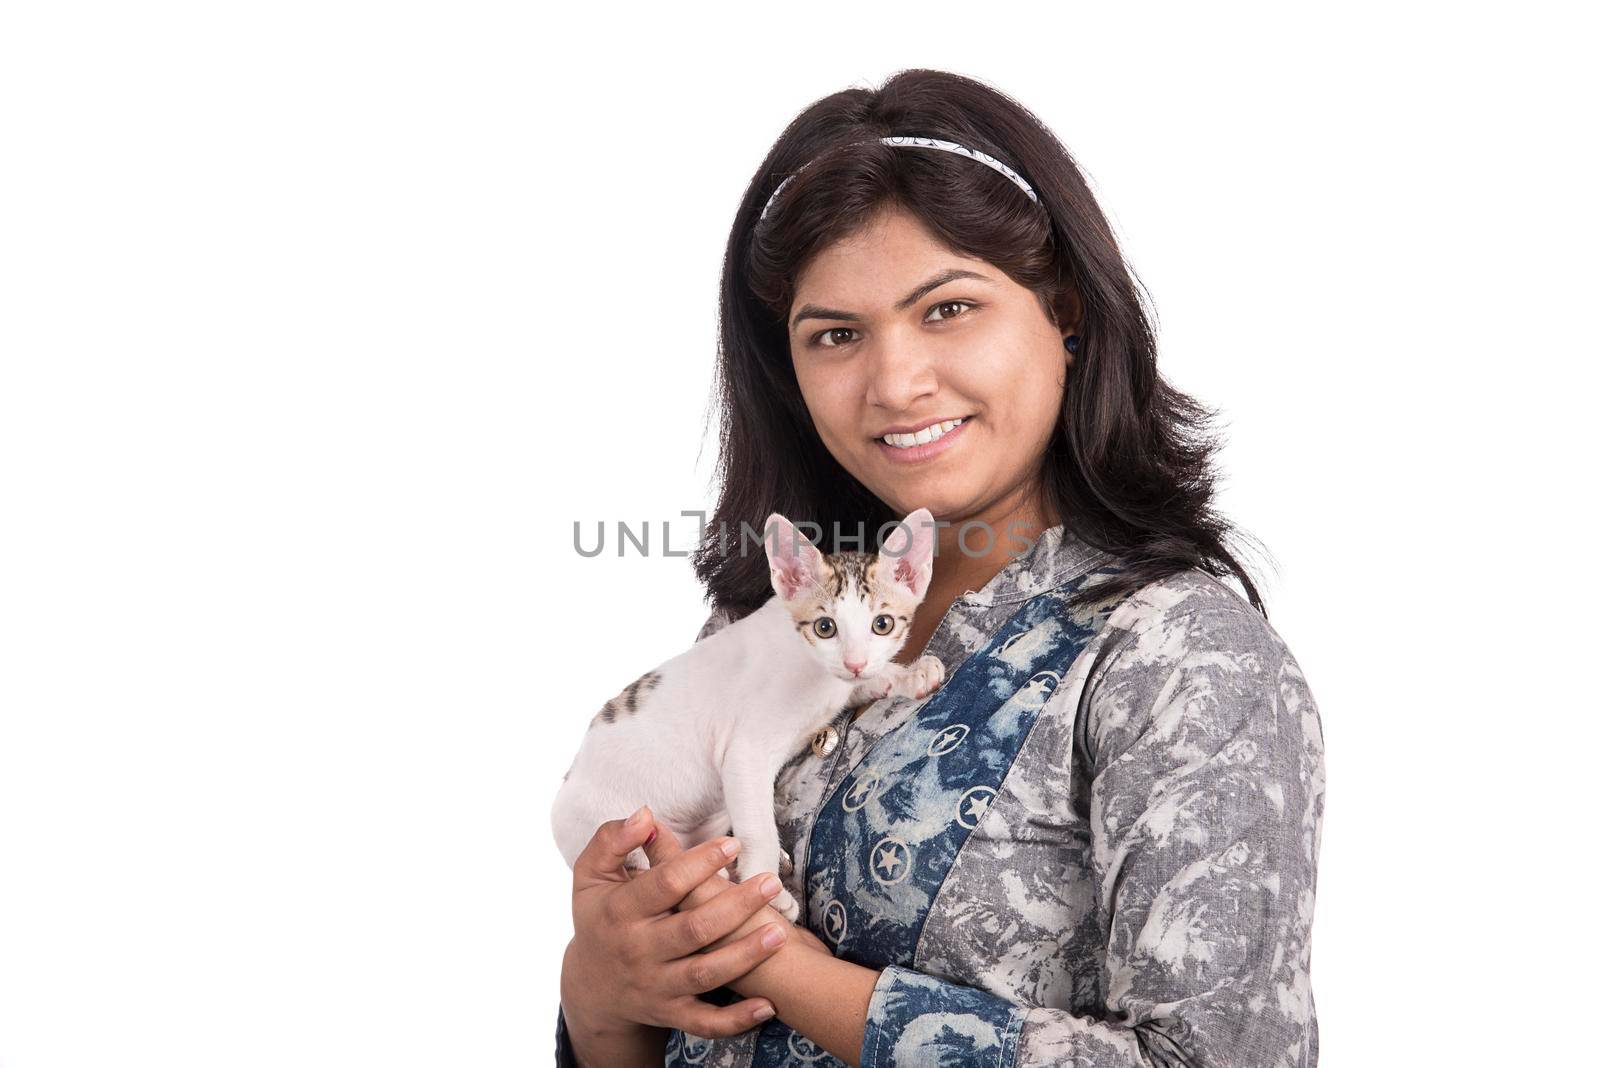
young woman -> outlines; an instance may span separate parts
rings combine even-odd
[[[1160,379],[1151,329],[1108,226],[1068,153],[1028,111],[987,86],[942,72],[917,70],[821,99],[786,129],[746,192],[728,244],[721,295],[722,493],[710,529],[760,528],[773,510],[820,524],[824,549],[877,547],[853,541],[924,505],[942,522],[931,585],[899,660],[934,654],[947,666],[944,686],[921,701],[896,696],[845,711],[779,772],[776,813],[804,925],[791,926],[765,903],[777,888],[722,879],[722,839],[686,850],[645,811],[600,827],[574,869],[574,935],[563,964],[557,1062],[595,1066],[954,1065],[1314,1065],[1318,1050],[1308,964],[1324,786],[1319,715],[1303,674],[1264,611],[1254,583],[1223,543],[1233,532],[1212,508],[1214,442],[1197,431],[1212,414]],[[759,606],[771,593],[764,554],[721,554],[710,537],[695,559],[716,607],[701,636]],[[643,844],[653,867],[629,876],[621,859]]]

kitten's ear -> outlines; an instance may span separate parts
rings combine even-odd
[[[821,552],[782,515],[775,512],[767,518],[764,535],[773,589],[786,602],[792,600],[801,591],[821,585],[825,564]]]
[[[879,556],[879,574],[881,580],[898,584],[919,600],[926,594],[931,576],[935,534],[934,518],[928,508],[919,508],[906,517],[886,538]]]

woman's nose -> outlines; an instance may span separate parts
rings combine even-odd
[[[891,332],[873,345],[869,354],[865,395],[869,404],[892,411],[908,411],[914,409],[918,399],[937,391],[937,377],[929,355],[916,338],[898,337]]]

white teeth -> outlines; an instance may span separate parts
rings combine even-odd
[[[964,417],[931,425],[913,434],[909,433],[887,434],[881,440],[892,446],[898,448],[909,448],[917,445],[926,444],[941,437],[950,430],[964,422]]]

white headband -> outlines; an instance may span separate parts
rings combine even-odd
[[[898,147],[921,147],[953,152],[966,156],[994,169],[1014,183],[1034,202],[1038,203],[1039,199],[1031,186],[1014,170],[991,155],[964,146],[954,142],[923,137],[900,135],[879,137],[878,143]],[[791,174],[782,181],[769,198],[759,218],[764,220],[777,197],[795,175]]]

